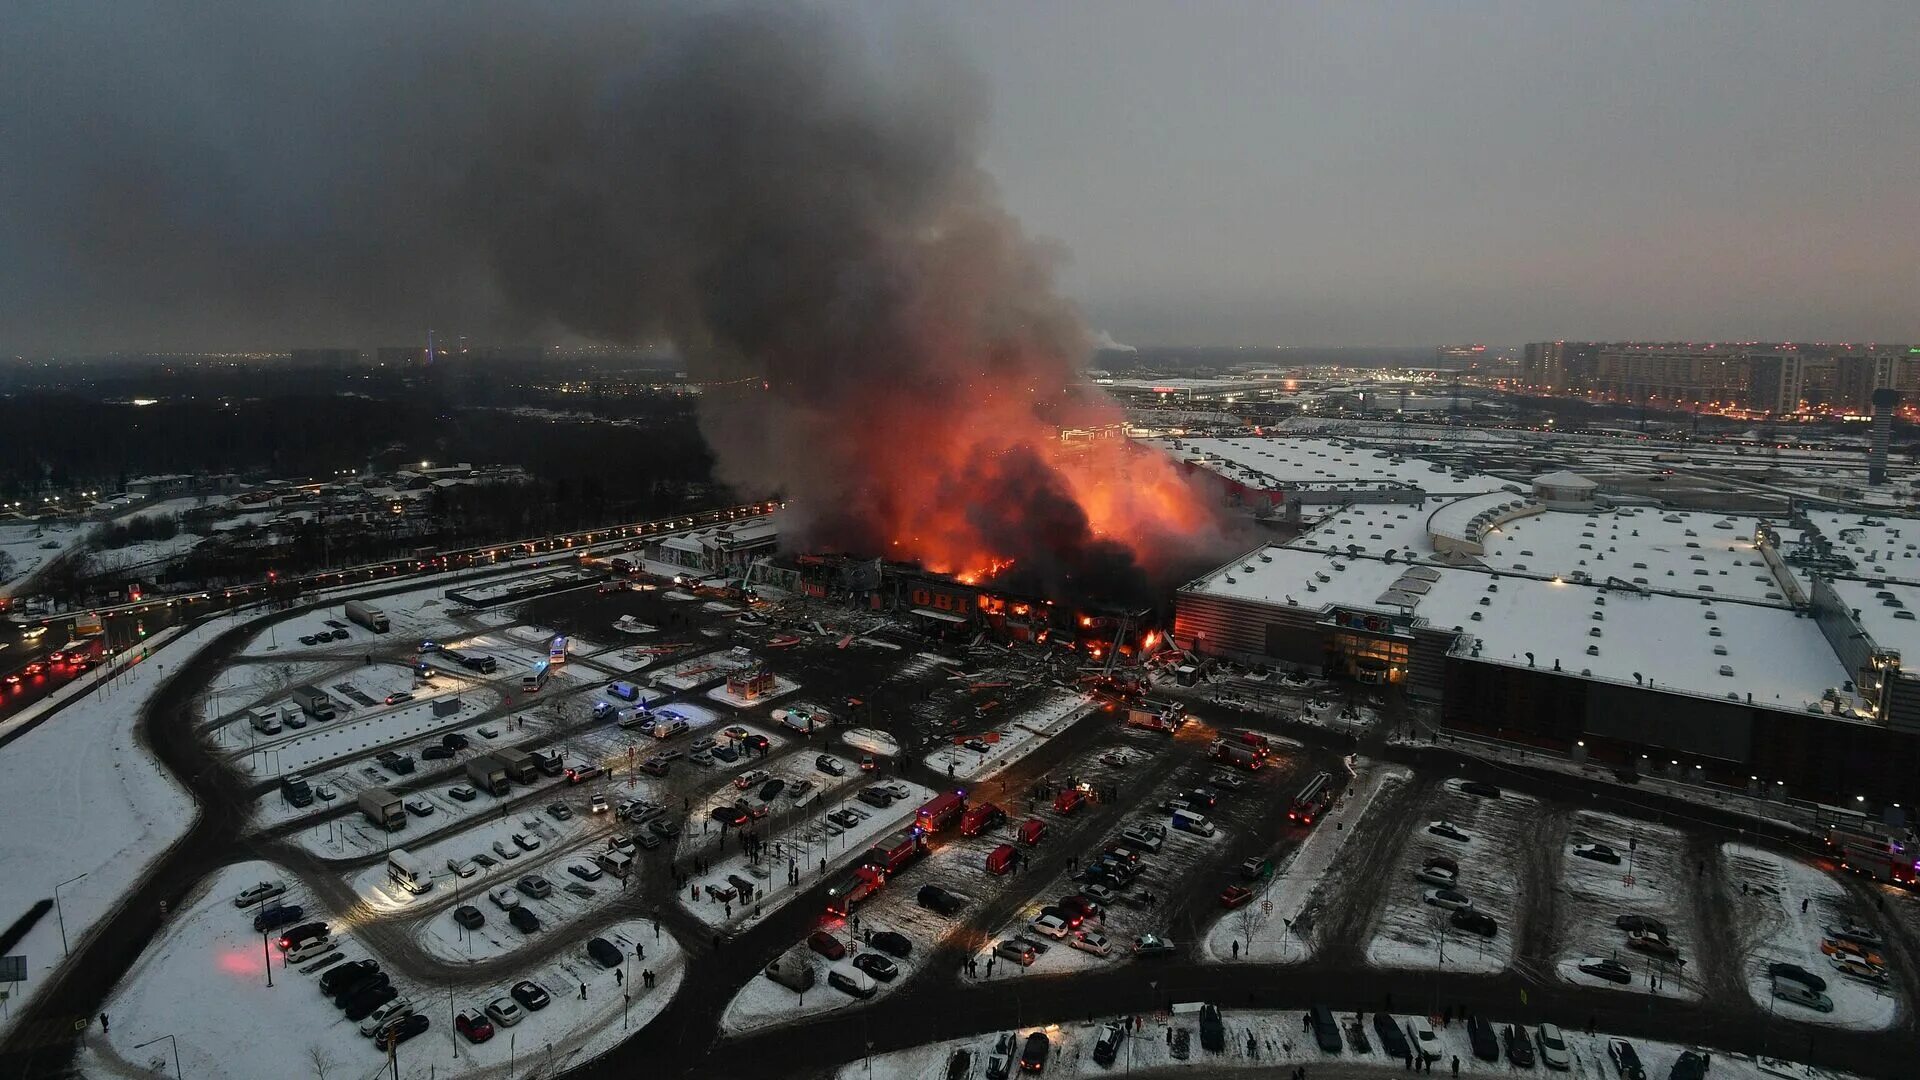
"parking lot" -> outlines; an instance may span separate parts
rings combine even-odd
[[[1384,967],[1497,971],[1512,963],[1520,920],[1525,907],[1526,853],[1539,842],[1539,805],[1532,797],[1450,779],[1432,787],[1385,876],[1382,902],[1367,950],[1367,960]]]
[[[1568,817],[1561,849],[1561,875],[1556,908],[1559,918],[1556,934],[1559,950],[1556,969],[1561,978],[1584,985],[1622,988],[1664,996],[1696,999],[1704,990],[1698,962],[1695,892],[1702,870],[1687,859],[1687,837],[1672,828],[1583,810]]]
[[[1734,898],[1741,981],[1757,1006],[1793,1019],[1838,1027],[1875,1030],[1893,1026],[1902,1010],[1898,987],[1873,961],[1886,951],[1869,946],[1855,950],[1837,931],[1855,927],[1876,935],[1886,932],[1840,881],[1817,867],[1746,845],[1728,844],[1720,850],[1729,876],[1739,881]],[[1789,972],[1781,965],[1790,965],[1799,972]]]

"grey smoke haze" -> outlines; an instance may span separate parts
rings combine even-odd
[[[1002,0],[829,0],[846,18],[819,64],[837,66],[857,35],[885,71],[878,88],[957,115],[956,146],[979,149],[1020,217],[1074,253],[1062,281],[1098,326],[1125,342],[1346,344],[1544,338],[1920,338],[1920,86],[1911,73],[1920,4],[1869,0],[1835,5],[1617,0],[1611,3],[1174,3],[1134,0],[1078,5]],[[414,341],[428,325],[475,335],[551,331],[528,314],[504,326],[473,237],[448,238],[445,211],[473,157],[527,133],[494,127],[495,115],[520,123],[663,50],[660,7],[643,3],[209,3],[163,6],[125,0],[10,5],[0,37],[0,350],[239,347]],[[980,77],[966,81],[915,30],[936,23]],[[830,70],[820,77],[857,92],[861,80]]]

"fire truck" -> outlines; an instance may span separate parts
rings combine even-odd
[[[881,840],[862,858],[863,865],[881,870],[888,874],[896,874],[926,852],[921,831],[915,826],[898,831]]]
[[[967,809],[963,790],[942,793],[924,804],[916,811],[916,822],[926,834],[936,833],[956,823]]]
[[[1129,708],[1126,722],[1127,726],[1172,734],[1182,726],[1186,719],[1181,709],[1175,705],[1146,701]]]
[[[827,914],[844,919],[849,915],[853,908],[879,890],[885,884],[886,872],[870,866],[862,865],[855,868],[839,879],[827,891]]]
[[[1825,840],[1827,850],[1843,867],[1881,881],[1913,888],[1920,883],[1920,842],[1908,835],[1899,835],[1888,829],[1881,829],[1868,825],[1845,827],[1829,826]]]

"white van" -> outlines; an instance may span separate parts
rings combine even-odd
[[[605,872],[624,879],[630,871],[633,861],[632,856],[618,850],[609,850],[598,854],[596,861]]]
[[[280,718],[272,709],[252,713],[250,719],[254,729],[263,734],[272,735],[281,733],[282,729]]]
[[[658,739],[664,739],[687,732],[689,728],[688,722],[683,719],[657,721],[651,731],[652,736]]]
[[[1205,837],[1212,837],[1216,831],[1215,826],[1206,817],[1189,810],[1175,810],[1172,815],[1172,825],[1176,829]]]

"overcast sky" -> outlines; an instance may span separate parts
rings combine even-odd
[[[927,3],[993,87],[988,163],[1027,228],[1072,250],[1064,284],[1094,322],[1124,341],[1321,344],[1517,341],[1555,337],[1916,339],[1920,324],[1920,3],[1674,3],[1669,0],[1527,3],[1128,3]]]
[[[911,56],[933,34],[976,71],[985,90],[984,162],[1026,230],[1066,251],[1061,285],[1095,327],[1132,344],[1407,344],[1571,338],[1920,340],[1920,3],[1676,3],[1671,0],[1525,3],[1243,3],[826,0],[881,57]],[[394,131],[432,123],[393,100],[351,100],[369,75],[408,65],[439,19],[480,17],[477,6],[352,3],[359,17],[402,23],[385,42],[327,4],[205,2],[206,18],[102,0],[39,6],[0,35],[0,348],[325,344],[334,334],[342,299],[383,307],[419,276],[407,265],[290,303],[300,277],[367,261],[333,235],[361,199],[329,196],[330,170],[351,168],[360,186],[413,184],[422,173],[370,139],[353,151],[302,145],[398,113]],[[275,256],[270,273],[220,271],[261,232],[235,222],[262,188],[313,263]],[[79,253],[124,235],[136,256],[115,267]],[[386,199],[387,227],[406,233],[417,208]],[[196,221],[218,242],[187,243],[191,267],[172,254]],[[629,13],[642,1],[575,0],[574,6]],[[488,47],[513,49],[527,28],[500,26]],[[436,305],[467,286],[447,272]]]

